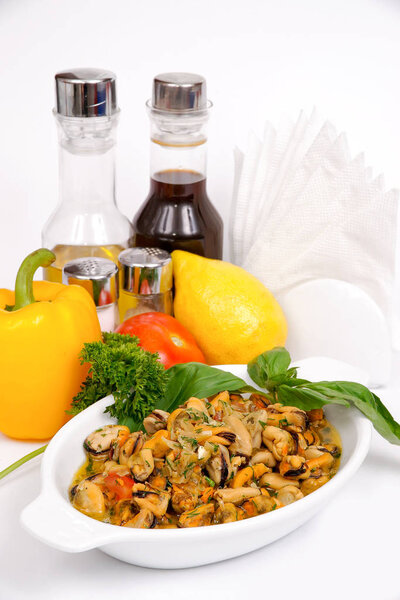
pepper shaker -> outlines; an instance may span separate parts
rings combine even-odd
[[[157,248],[143,248],[137,247],[125,250],[119,254],[119,314],[121,323],[130,317],[141,313],[157,311],[172,315],[173,310],[172,293],[172,260],[170,255],[167,251]]]

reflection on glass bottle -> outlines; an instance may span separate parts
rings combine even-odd
[[[133,223],[135,236],[133,245],[144,247],[159,247],[170,252],[176,249],[181,249],[212,258],[222,258],[223,230],[223,221],[209,199],[206,190],[206,126],[210,105],[206,96],[206,82],[202,76],[186,73],[169,73],[160,75],[154,79],[152,100],[148,102],[151,122],[151,178],[149,195],[135,217]]]
[[[56,255],[56,262],[44,272],[44,279],[61,282],[63,265],[67,262],[76,258],[94,256],[111,259],[117,264],[119,252],[132,244],[132,229],[128,220],[117,208],[115,198],[115,137],[119,111],[116,104],[115,77],[114,73],[93,69],[76,69],[72,72],[57,73],[56,78],[56,108],[54,112],[58,124],[59,140],[60,202],[43,229],[42,236],[43,245],[53,250]]]

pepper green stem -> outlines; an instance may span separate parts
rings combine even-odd
[[[33,277],[36,271],[40,267],[48,267],[56,258],[53,252],[45,248],[40,248],[27,256],[22,263],[17,274],[15,286],[15,304],[12,310],[14,311],[35,302],[35,299],[33,295]]]
[[[6,468],[0,472],[0,480],[13,471],[19,467],[33,458],[43,453],[47,447],[47,444],[26,455]]]

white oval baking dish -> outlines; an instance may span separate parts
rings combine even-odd
[[[318,511],[324,508],[346,482],[352,478],[368,453],[371,435],[371,424],[358,411],[338,406],[330,406],[326,408],[327,417],[337,428],[342,438],[343,450],[339,472],[326,485],[306,497],[290,505],[273,512],[237,522],[205,527],[183,529],[151,530],[126,528],[100,522],[86,516],[73,508],[68,499],[68,490],[74,474],[85,458],[82,443],[88,433],[113,420],[104,411],[105,407],[113,401],[111,395],[82,412],[65,425],[52,439],[43,457],[41,469],[42,488],[39,497],[24,509],[21,516],[22,525],[33,535],[50,546],[66,552],[80,552],[96,548],[116,558],[136,565],[159,568],[183,568],[203,565],[241,555],[266,545],[289,533],[307,521]],[[306,359],[300,368],[299,375],[315,380],[328,378],[326,374],[327,365],[331,379],[364,380],[359,371],[336,361],[325,361],[321,359]],[[221,367],[249,381],[245,365],[228,365]]]

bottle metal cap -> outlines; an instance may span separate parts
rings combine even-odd
[[[203,76],[196,74],[181,72],[174,73],[165,73],[154,76],[151,108],[162,111],[181,112],[200,111],[207,110],[211,103],[207,102],[207,96],[206,81]]]
[[[119,256],[120,270],[120,288],[131,293],[142,295],[164,293],[172,289],[172,260],[170,254],[164,250],[157,248],[141,248],[137,247],[128,249],[121,252]]]
[[[116,93],[116,76],[113,72],[105,70],[92,68],[76,68],[68,71],[60,72],[55,75],[56,93],[56,112],[62,116],[83,118],[88,117],[99,117],[110,116],[118,112]]]
[[[118,298],[118,267],[113,261],[99,257],[85,257],[72,260],[63,266],[62,283],[69,285],[75,284],[85,288],[89,292],[95,303],[96,307],[107,306],[116,302]]]

